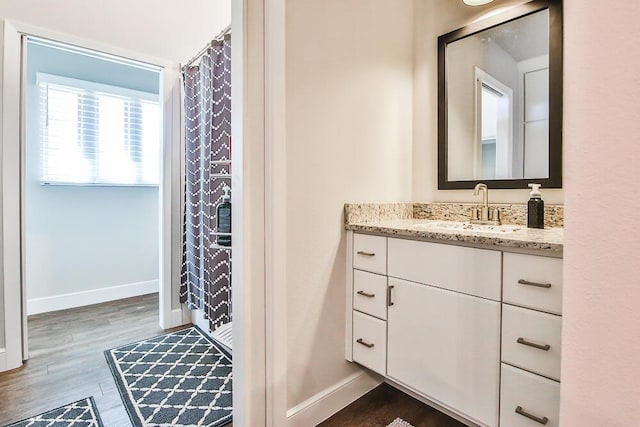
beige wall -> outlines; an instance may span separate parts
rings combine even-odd
[[[411,198],[412,5],[412,0],[389,1],[385,0],[292,0],[287,2],[287,198],[288,368],[288,407],[293,406],[343,379],[357,368],[344,360],[345,284],[345,234],[342,224],[342,205],[348,201],[407,201]]]
[[[637,46],[640,30],[637,20],[640,15],[640,2],[624,0],[597,2],[578,0],[565,0],[566,68],[565,93],[566,187],[566,213],[563,309],[561,423],[563,427],[601,426],[620,427],[640,425],[640,311],[638,307],[640,296],[638,255],[640,251],[640,191],[636,185],[639,176],[640,152],[637,141],[640,130],[640,51]],[[606,207],[611,214],[598,214],[598,207]]]
[[[477,200],[471,190],[454,190],[442,191],[437,188],[437,37],[483,17],[497,9],[527,2],[523,0],[498,0],[485,7],[467,7],[461,1],[443,0],[414,0],[414,45],[413,152],[413,186],[413,201],[450,201],[461,202]],[[527,203],[529,190],[490,190],[490,202]],[[563,203],[563,190],[543,190],[543,198],[546,203]]]

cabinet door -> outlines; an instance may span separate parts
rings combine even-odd
[[[500,306],[498,302],[419,284],[390,278],[392,306],[388,307],[388,335],[387,376],[482,425],[498,426],[499,371],[500,367]]]

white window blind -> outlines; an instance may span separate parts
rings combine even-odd
[[[42,73],[37,73],[40,101],[39,106],[40,116],[41,160],[42,164],[41,179],[42,184],[77,185],[158,185],[160,166],[160,108],[157,95],[128,89]]]

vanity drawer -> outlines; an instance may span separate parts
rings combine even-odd
[[[354,234],[353,249],[353,264],[354,268],[384,275],[386,275],[387,269],[387,238],[385,237],[360,234]]]
[[[358,363],[382,375],[386,375],[387,330],[386,326],[386,322],[368,315],[355,311],[353,313],[353,360]]]
[[[387,277],[354,269],[353,284],[353,309],[376,317],[382,319],[386,320],[387,316]]]
[[[532,427],[536,426],[559,427],[560,383],[507,365],[502,364],[500,418],[500,425],[506,427]]]
[[[394,277],[498,301],[501,299],[501,252],[497,251],[393,238],[388,238],[388,275]]]
[[[509,253],[505,253],[503,261],[503,298],[504,302],[558,314],[562,312],[562,259]]]
[[[561,333],[562,317],[555,315],[503,304],[502,311],[502,361],[560,381]]]

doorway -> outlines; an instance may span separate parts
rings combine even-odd
[[[475,77],[476,95],[475,108],[476,140],[474,146],[474,176],[478,179],[501,179],[512,176],[513,130],[513,91],[497,79],[478,67],[475,67]]]
[[[182,310],[177,293],[180,270],[180,250],[174,230],[179,230],[181,221],[180,181],[173,178],[180,175],[180,94],[176,89],[179,76],[179,65],[166,60],[89,40],[59,33],[21,23],[4,21],[4,46],[2,154],[2,176],[3,198],[2,209],[3,271],[2,304],[0,314],[3,320],[0,332],[0,371],[7,371],[21,366],[28,357],[27,324],[27,291],[24,287],[26,248],[23,244],[25,220],[25,202],[23,181],[26,146],[24,137],[26,121],[25,107],[27,59],[27,39],[32,38],[74,51],[89,54],[105,61],[119,62],[155,71],[159,81],[160,121],[163,127],[159,131],[159,182],[155,191],[159,200],[157,211],[158,223],[156,234],[159,239],[157,256],[160,260],[157,276],[159,293],[159,324],[164,329],[169,329],[189,322],[188,314]]]
[[[162,119],[160,100],[161,70],[156,67],[93,51],[30,36],[23,36],[23,95],[24,103],[22,196],[23,204],[23,297],[26,301],[26,316],[91,305],[159,292],[159,196]]]
[[[15,40],[17,65],[14,80],[20,88],[12,99],[18,120],[4,121],[8,128],[20,122],[16,138],[8,143],[5,130],[3,164],[7,166],[8,152],[13,154],[15,179],[7,181],[7,167],[4,168],[4,187],[17,190],[3,207],[17,210],[13,252],[18,280],[8,282],[5,269],[4,291],[18,294],[1,308],[8,315],[12,305],[19,307],[6,324],[5,360],[0,360],[2,370],[17,366],[29,357],[30,363],[14,373],[20,380],[22,396],[16,393],[10,399],[27,399],[32,408],[57,402],[62,405],[90,394],[104,400],[102,407],[120,401],[117,391],[108,389],[111,380],[103,354],[104,348],[159,334],[162,330],[181,324],[181,316],[167,315],[163,304],[171,296],[162,285],[171,285],[159,264],[168,240],[164,236],[165,222],[177,216],[163,208],[169,199],[160,196],[167,190],[165,175],[171,170],[164,161],[172,153],[164,147],[172,117],[165,122],[164,71],[162,67],[15,31]],[[6,398],[0,416],[8,417],[28,411]],[[162,312],[177,325],[163,324]],[[125,239],[137,232],[147,232],[130,240]],[[32,384],[45,385],[54,389],[48,391]],[[13,379],[10,375],[3,377],[4,384]],[[46,378],[40,374],[46,364]],[[116,413],[106,417],[123,418]]]
[[[271,2],[266,10],[257,4],[233,0],[234,63],[233,138],[236,142],[234,156],[238,165],[249,164],[251,168],[235,168],[233,174],[235,192],[233,217],[238,244],[234,249],[239,256],[234,261],[234,310],[238,327],[234,328],[236,375],[234,393],[243,398],[234,399],[234,414],[239,424],[260,425],[268,418],[268,425],[284,425],[286,414],[286,323],[286,296],[282,285],[285,270],[282,256],[265,276],[266,254],[282,253],[285,235],[272,230],[282,230],[284,225],[284,124],[284,26],[279,24],[284,16],[284,2]],[[180,133],[180,95],[176,91],[180,67],[175,62],[90,40],[79,36],[67,35],[16,21],[4,20],[3,126],[2,133],[3,247],[15,249],[3,252],[2,324],[0,342],[0,371],[21,366],[21,284],[19,164],[20,112],[16,107],[20,100],[20,38],[22,34],[31,34],[142,61],[162,67],[164,108],[163,157],[164,172],[161,184],[162,271],[159,282],[165,291],[160,300],[161,327],[167,328],[189,322],[189,313],[180,309],[176,288],[180,275],[181,190],[179,145]],[[264,23],[272,23],[268,39]],[[244,215],[244,204],[251,215]],[[270,147],[267,159],[264,148]],[[265,192],[275,197],[265,198]],[[264,100],[268,91],[269,103]],[[272,58],[267,64],[264,57]]]

